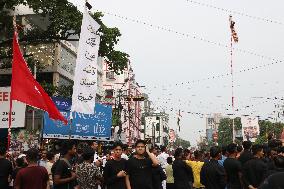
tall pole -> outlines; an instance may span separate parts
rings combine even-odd
[[[232,127],[233,133],[232,131],[233,137],[233,143],[235,140],[235,135],[236,135],[235,131],[235,127],[234,122],[235,116],[234,99],[234,85],[233,68],[233,35],[231,32],[230,39],[230,59],[231,75],[231,93],[232,97],[231,98],[232,112],[233,116]],[[232,16],[229,16],[230,25],[231,27],[232,20]]]
[[[32,114],[32,129],[34,132],[35,126],[35,110],[33,107]],[[36,62],[34,65],[34,79],[36,79],[36,71],[37,73]]]

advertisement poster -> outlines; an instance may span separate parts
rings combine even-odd
[[[8,128],[9,123],[8,118],[9,118],[9,114],[10,108],[9,110],[10,98],[10,91],[11,91],[10,87],[0,87],[0,128]],[[22,128],[24,127],[25,119],[25,115],[26,105],[22,103],[17,101],[13,101],[12,114],[12,121],[11,128]]]
[[[241,117],[242,131],[243,140],[246,141],[251,140],[249,141],[255,142],[259,134],[259,129],[258,118],[256,117]]]

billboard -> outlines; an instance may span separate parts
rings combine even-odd
[[[9,87],[0,87],[0,128],[8,128],[9,122],[8,120],[9,116],[9,110],[10,98],[10,94],[11,88]],[[13,101],[12,114],[12,121],[11,128],[20,128],[24,127],[25,121],[25,117],[26,105],[23,103],[17,101]]]
[[[46,112],[44,115],[44,121],[43,138],[50,138],[67,139],[70,137],[71,139],[88,140],[109,140],[111,136],[112,114],[112,106],[108,105],[103,105],[96,102],[95,110],[95,114],[88,114],[74,113],[72,123],[69,122],[66,126],[62,122],[51,120]],[[53,98],[53,100],[62,114],[69,120],[70,114],[71,100],[64,99],[60,98]]]
[[[249,140],[253,142],[256,140],[259,134],[259,129],[258,118],[256,117],[241,117],[242,131],[243,141],[247,141]]]

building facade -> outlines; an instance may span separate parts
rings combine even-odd
[[[164,112],[151,112],[143,115],[144,123],[144,131],[143,136],[144,134],[144,139],[148,141],[151,141],[152,144],[159,145],[168,145],[169,137],[169,123],[168,125],[169,119],[169,115]]]
[[[206,117],[206,137],[208,141],[213,141],[217,142],[218,136],[218,129],[220,122],[221,119],[223,118],[221,114],[220,113],[216,113],[210,116]]]
[[[102,103],[111,104],[113,107],[113,116],[118,116],[118,122],[113,122],[113,140],[120,140],[124,143],[129,145],[134,144],[136,140],[141,138],[141,121],[142,111],[141,107],[142,103],[138,98],[142,97],[142,88],[136,81],[134,72],[129,62],[126,69],[119,75],[109,69],[106,61],[104,59],[103,64],[103,76],[102,82],[103,84],[104,96],[101,101]]]

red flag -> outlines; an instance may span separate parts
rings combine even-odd
[[[60,120],[67,124],[67,120],[63,117],[51,99],[41,86],[34,78],[29,69],[26,63],[20,50],[19,45],[17,39],[18,34],[14,31],[13,46],[13,59],[12,70],[11,93],[11,100],[16,100],[45,111],[48,113],[50,118],[56,120]]]

